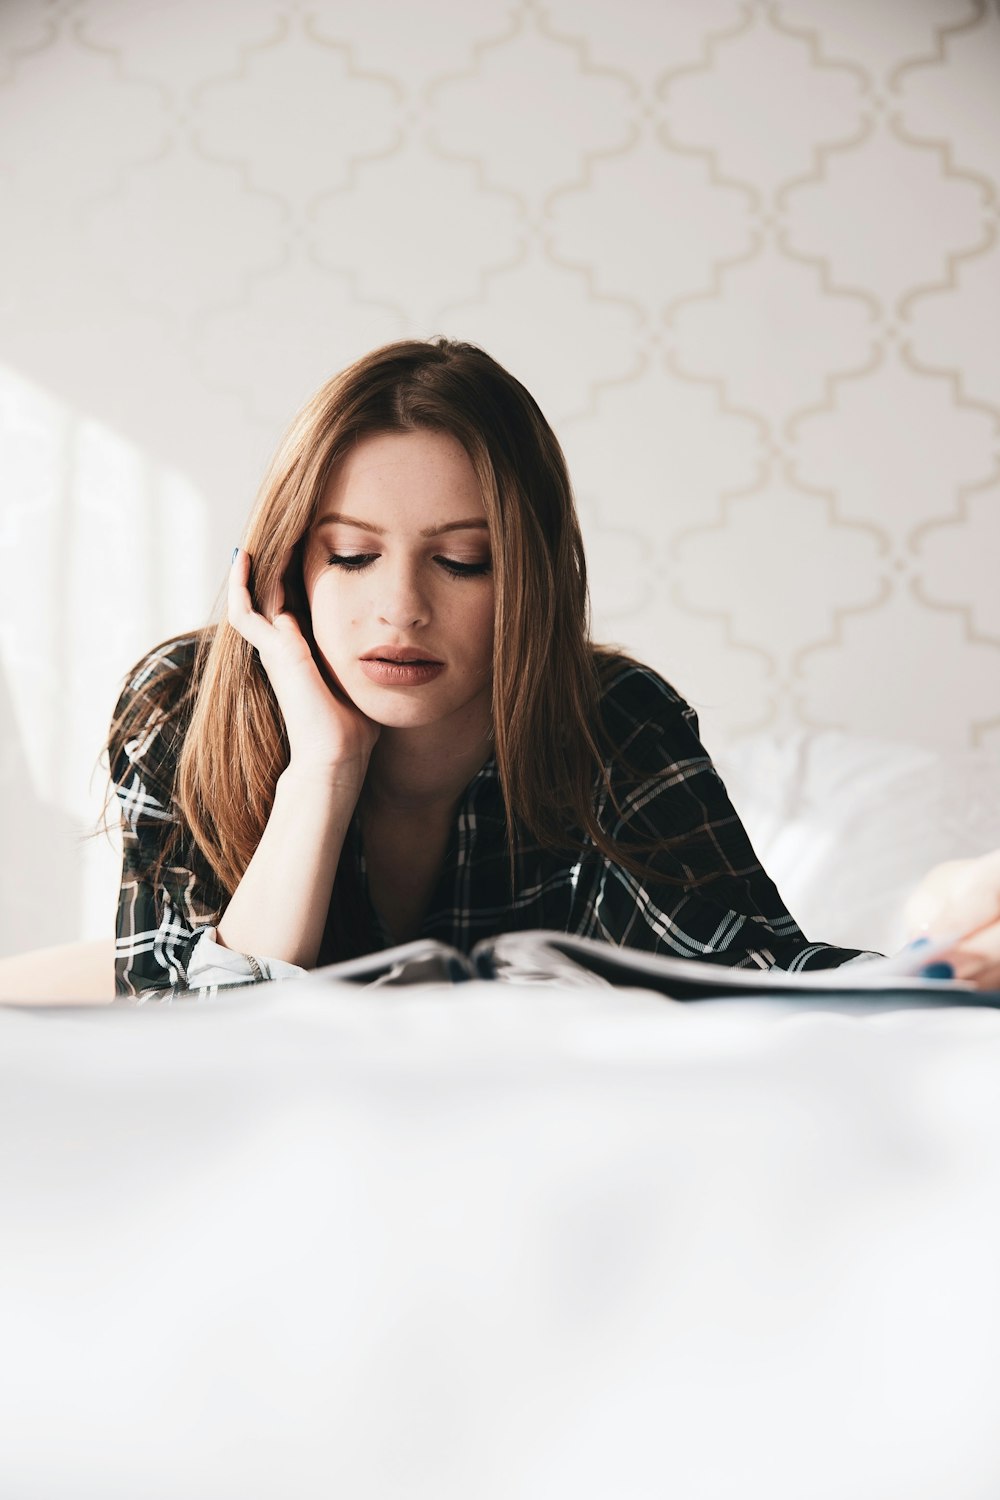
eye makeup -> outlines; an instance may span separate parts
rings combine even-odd
[[[491,571],[491,562],[487,560],[480,562],[464,562],[442,556],[436,556],[432,559],[448,574],[457,578],[466,578],[482,576]],[[327,563],[344,571],[357,573],[368,570],[381,554],[375,553],[327,553]]]

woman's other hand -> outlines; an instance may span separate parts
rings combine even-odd
[[[249,589],[250,555],[240,547],[233,560],[228,583],[228,618],[231,625],[257,650],[280,707],[288,733],[291,765],[297,770],[316,770],[349,778],[359,792],[380,728],[325,681],[297,618],[286,606],[284,578],[293,558],[290,549],[282,559],[281,578],[272,596],[262,602],[262,611],[255,611]]]
[[[980,990],[1000,990],[1000,854],[999,850],[978,858],[952,861],[934,867],[922,881],[906,904],[905,919],[909,938],[929,937],[934,940],[954,941],[948,950],[936,956],[952,965],[956,978],[968,980]]]

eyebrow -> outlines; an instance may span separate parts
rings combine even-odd
[[[364,530],[380,536],[385,534],[385,530],[368,522],[340,513],[331,512],[319,518],[314,524],[314,530],[334,524],[339,524]],[[421,537],[430,537],[449,532],[466,529],[489,529],[486,519],[466,519],[422,529],[420,533]]]

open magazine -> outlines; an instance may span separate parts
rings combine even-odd
[[[524,984],[556,983],[572,986],[620,986],[650,989],[680,1001],[737,996],[804,998],[811,995],[887,1001],[902,994],[933,1003],[984,1004],[1000,1006],[1000,994],[986,994],[961,981],[921,978],[918,971],[936,955],[931,946],[890,958],[859,959],[837,968],[799,972],[776,969],[737,969],[723,964],[648,953],[582,937],[541,929],[499,935],[479,942],[468,956],[451,946],[432,939],[422,939],[314,970],[312,979],[375,986],[491,980]]]

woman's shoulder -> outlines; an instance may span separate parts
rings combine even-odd
[[[594,655],[600,686],[600,710],[604,730],[614,747],[623,748],[641,737],[681,735],[685,740],[692,734],[698,738],[697,713],[675,686],[654,669],[616,649],[596,647]]]
[[[140,769],[145,776],[168,787],[172,782],[174,761],[197,686],[199,655],[211,640],[212,627],[169,638],[143,654],[126,675],[109,730],[108,748],[112,777],[117,781],[130,769]]]
[[[114,712],[116,717],[134,701],[157,689],[168,690],[174,696],[180,695],[190,683],[193,674],[198,651],[207,633],[202,629],[167,639],[144,653],[125,675],[125,681]]]

